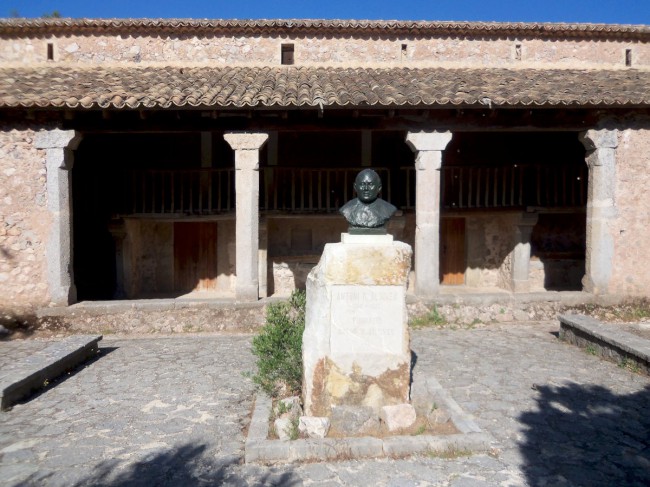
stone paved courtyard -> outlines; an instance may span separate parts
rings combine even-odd
[[[650,378],[632,372],[559,341],[552,333],[559,330],[558,322],[498,325],[472,329],[425,329],[412,332],[412,347],[417,355],[416,367],[436,376],[453,397],[495,440],[493,454],[464,455],[462,451],[443,457],[415,457],[399,460],[348,461],[267,467],[241,464],[245,429],[254,397],[252,382],[242,374],[253,369],[254,360],[250,352],[250,335],[205,335],[139,338],[104,338],[100,357],[35,398],[0,414],[0,484],[11,486],[252,485],[292,485],[463,486],[648,485],[650,481]],[[0,343],[4,365],[8,353],[19,353],[17,342]]]

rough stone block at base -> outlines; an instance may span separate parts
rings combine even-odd
[[[416,412],[414,407],[409,404],[397,404],[399,405],[386,406],[382,407],[380,413],[380,417],[390,432],[407,428],[414,424],[416,420]]]
[[[288,417],[283,417],[275,420],[274,424],[275,432],[278,437],[282,441],[289,441],[291,438],[292,418]]]
[[[260,393],[256,401],[248,437],[245,444],[245,463],[262,463],[266,464],[283,463],[294,461],[326,461],[367,458],[400,457],[416,454],[442,452],[477,452],[490,450],[493,439],[489,434],[481,432],[469,417],[459,407],[455,412],[456,420],[463,420],[477,430],[468,433],[434,436],[425,434],[416,436],[358,437],[311,439],[302,439],[291,441],[267,440],[258,436],[263,417],[268,428],[268,418],[272,408],[270,399]],[[450,407],[446,401],[443,406]]]
[[[352,435],[365,434],[370,434],[379,430],[379,420],[372,407],[342,405],[344,406],[337,406],[332,408],[330,417],[332,430],[339,434],[343,434],[347,433]]]
[[[326,417],[313,417],[303,416],[299,418],[299,423],[298,427],[300,432],[312,438],[325,438],[330,428],[330,420]]]

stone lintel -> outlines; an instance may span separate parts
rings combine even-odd
[[[35,148],[40,149],[65,149],[76,150],[82,138],[82,136],[74,130],[67,130],[54,129],[50,130],[39,131],[35,136],[34,141]]]

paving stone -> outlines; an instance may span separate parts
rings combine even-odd
[[[476,404],[472,414],[477,424],[495,438],[495,456],[450,452],[447,458],[418,455],[400,460],[362,460],[270,466],[243,464],[244,427],[249,424],[254,392],[253,384],[240,373],[254,370],[254,358],[250,352],[250,335],[218,335],[133,338],[104,337],[99,359],[41,395],[0,414],[0,451],[19,442],[26,455],[19,464],[0,456],[0,485],[12,486],[126,485],[333,485],[511,485],[550,486],[575,484],[579,475],[594,485],[650,485],[650,419],[646,413],[650,397],[650,377],[634,374],[558,340],[549,332],[560,330],[557,322],[487,326],[473,330],[427,329],[412,331],[412,346],[418,358],[414,372],[434,376],[456,402]],[[166,468],[148,468],[146,464],[162,465]],[[78,464],[68,459],[79,454]]]

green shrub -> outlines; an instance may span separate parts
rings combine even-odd
[[[252,352],[257,358],[257,371],[252,380],[272,397],[276,397],[280,394],[295,395],[300,395],[302,384],[302,340],[305,323],[305,316],[306,296],[304,291],[294,291],[290,298],[289,302],[273,303],[267,307],[266,323],[259,333],[253,340]]]

